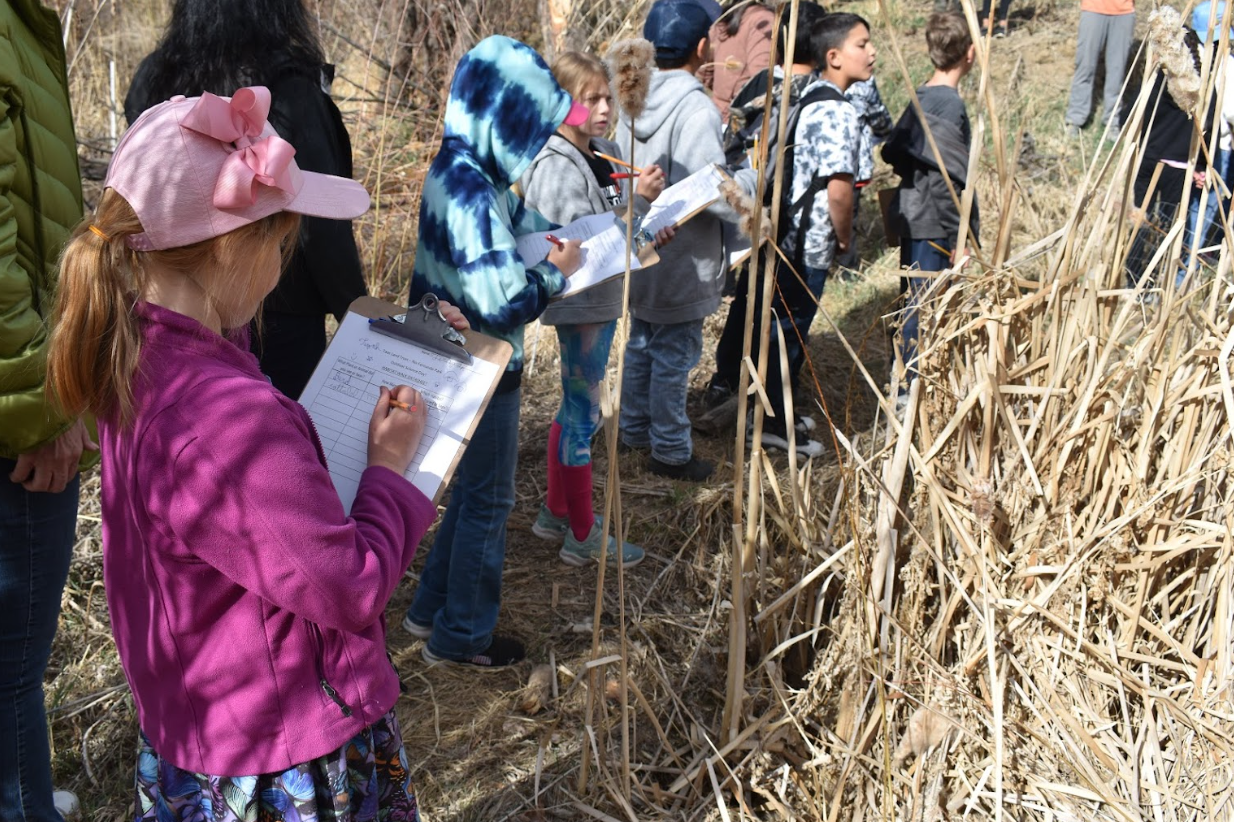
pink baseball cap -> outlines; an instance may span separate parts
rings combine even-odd
[[[281,211],[334,219],[352,219],[366,212],[371,199],[362,185],[349,179],[301,170],[294,161],[295,149],[267,122],[271,93],[263,86],[240,88],[230,100],[207,93],[196,99],[177,96],[144,112],[124,135],[114,153],[104,185],[117,191],[133,208],[146,231],[125,238],[131,248],[147,251],[182,247],[222,235]]]
[[[570,108],[564,120],[564,125],[574,126],[578,126],[586,123],[591,113],[589,108],[572,99]]]

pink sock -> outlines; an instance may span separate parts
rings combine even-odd
[[[564,487],[563,492],[568,504],[570,526],[575,538],[581,541],[587,537],[594,525],[594,513],[592,501],[592,467],[590,463],[580,466],[560,466],[560,478]]]
[[[546,506],[554,516],[563,517],[567,515],[568,509],[568,499],[563,480],[563,474],[564,466],[560,463],[559,452],[560,439],[562,430],[559,423],[555,421],[551,425],[548,437],[547,454],[547,479]]]

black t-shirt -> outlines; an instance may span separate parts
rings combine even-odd
[[[621,190],[612,176],[613,168],[610,162],[593,154],[589,156],[584,153],[584,157],[597,182],[606,201],[610,207],[620,205],[622,201]]]

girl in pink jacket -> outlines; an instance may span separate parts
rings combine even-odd
[[[295,238],[300,214],[337,219],[357,218],[368,208],[369,196],[357,182],[299,170],[291,147],[268,125],[269,91],[253,86],[231,97],[174,98],[143,113],[117,146],[94,218],[78,229],[62,260],[57,323],[49,359],[49,386],[66,410],[97,413],[102,453],[102,514],[106,592],[117,646],[142,728],[137,769],[136,819],[308,818],[418,819],[394,704],[401,688],[385,650],[384,608],[436,513],[433,504],[401,476],[414,455],[426,421],[420,393],[405,385],[376,392],[369,430],[368,465],[349,515],[333,488],[316,432],[305,410],[272,387],[248,349],[245,328],[275,285]],[[455,309],[449,311],[456,328],[467,326]]]

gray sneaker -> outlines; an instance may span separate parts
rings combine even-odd
[[[401,626],[406,632],[417,639],[426,641],[431,637],[433,629],[432,625],[422,625],[412,620],[410,614],[405,614]]]
[[[602,551],[601,544],[604,535],[601,530],[601,520],[597,518],[586,538],[580,542],[575,536],[572,531],[568,530],[559,557],[568,565],[578,567],[599,561]],[[623,568],[631,567],[641,562],[646,554],[641,547],[623,541],[620,555],[620,562]],[[618,557],[616,538],[610,535],[607,540],[607,556],[610,561]]]
[[[72,792],[64,790],[57,790],[53,792],[53,802],[56,809],[67,822],[71,822],[79,818],[81,814],[81,810],[79,801],[76,795]]]
[[[556,517],[548,508],[543,503],[531,531],[537,536],[543,539],[556,542],[562,542],[570,531],[568,517]]]

